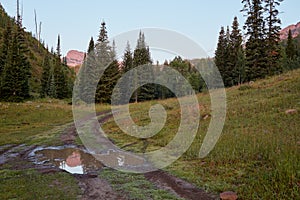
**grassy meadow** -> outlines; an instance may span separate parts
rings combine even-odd
[[[247,84],[227,89],[227,116],[223,132],[215,148],[207,157],[202,159],[198,158],[200,147],[210,121],[210,99],[208,92],[197,95],[202,116],[209,116],[200,120],[200,126],[197,136],[189,150],[177,161],[170,166],[166,170],[177,176],[189,181],[210,192],[217,193],[229,190],[236,191],[240,199],[300,199],[300,70],[296,70],[284,74],[255,82],[251,85]],[[0,103],[0,146],[8,144],[62,145],[60,135],[72,122],[72,107],[65,101],[45,99],[30,102],[18,103]],[[180,122],[180,108],[177,99],[169,99],[162,101],[152,101],[130,105],[131,116],[137,124],[144,125],[150,122],[148,111],[152,105],[159,103],[164,106],[168,114],[166,125],[157,135],[146,140],[140,140],[122,133],[115,123],[112,118],[103,127],[107,136],[119,146],[126,150],[138,152],[157,150],[170,142],[176,133]],[[65,189],[74,193],[74,197],[80,193],[74,179],[65,173],[42,175],[33,170],[17,170],[8,164],[0,167],[1,188],[0,199],[14,198],[17,192],[30,196],[30,190],[41,187],[48,188],[43,194],[36,193],[36,199],[41,199],[53,193],[61,197],[66,197],[60,190],[61,185],[70,185]],[[112,177],[124,176],[113,172],[105,171],[101,176],[112,182],[114,188],[124,190]],[[96,105],[97,111],[108,110],[108,105]],[[287,109],[295,109],[299,112],[291,114],[286,114]],[[147,185],[149,192],[153,190],[152,186]],[[161,191],[157,191],[155,195],[159,196]],[[13,187],[19,184],[22,188]],[[138,177],[142,183],[144,178]],[[32,180],[37,185],[31,185]],[[138,196],[140,193],[131,193]],[[49,188],[49,184],[54,186]]]
[[[200,147],[211,118],[200,120],[200,126],[197,136],[189,150],[176,162],[166,170],[212,192],[216,193],[228,190],[236,191],[241,199],[300,199],[300,193],[300,69],[285,74],[258,81],[251,85],[247,84],[227,89],[227,116],[223,132],[214,150],[204,159],[198,158]],[[148,111],[151,106],[157,103],[163,104],[168,114],[166,126],[155,136],[145,141],[123,134],[112,120],[104,126],[108,136],[118,145],[130,151],[142,152],[146,147],[146,151],[156,150],[168,144],[174,136],[180,122],[180,108],[176,98],[162,101],[155,101],[130,105],[131,117],[137,124],[142,125],[149,123]],[[199,103],[202,117],[210,114],[210,101],[209,94],[198,94]],[[285,114],[287,109],[295,109],[299,112],[292,114]]]

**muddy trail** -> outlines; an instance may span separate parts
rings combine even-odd
[[[6,145],[0,147],[0,167],[6,164],[11,166],[15,170],[36,169],[40,174],[59,173],[71,173],[77,181],[78,185],[82,192],[82,195],[77,198],[79,199],[85,200],[94,199],[105,200],[112,199],[125,200],[129,198],[125,190],[124,192],[116,191],[108,181],[100,177],[101,171],[106,168],[103,164],[96,160],[81,145],[81,147],[74,145],[77,135],[76,128],[74,123],[64,130],[60,138],[64,145],[60,147],[44,147],[20,145]],[[179,199],[206,200],[218,199],[216,195],[209,194],[193,185],[162,170],[157,171],[144,174],[145,179],[153,184],[158,189],[166,191],[173,195]],[[96,113],[99,116],[104,116],[99,118],[99,122],[103,123],[112,116],[107,112]],[[43,160],[42,158],[48,156],[48,159]],[[49,159],[52,155],[53,159]],[[71,170],[77,169],[74,171],[69,171]]]

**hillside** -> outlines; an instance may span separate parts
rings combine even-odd
[[[28,50],[26,53],[26,56],[31,66],[31,77],[29,81],[30,91],[31,95],[35,97],[38,96],[41,89],[41,81],[43,69],[44,62],[44,58],[48,55],[50,59],[55,59],[54,54],[50,53],[43,44],[33,37],[31,32],[27,32],[25,27],[25,44]],[[1,36],[8,23],[11,23],[13,27],[17,26],[12,17],[8,16],[8,15],[0,3],[0,36]],[[66,67],[65,69],[69,75],[69,77],[73,77],[74,73]]]
[[[291,30],[293,38],[298,37],[296,36],[300,35],[300,23],[299,21],[296,25],[292,24],[294,25],[290,25],[284,28],[280,31],[280,39],[282,40],[286,40],[288,37],[289,30]]]
[[[180,177],[192,182],[200,187],[216,193],[229,190],[237,192],[239,199],[299,199],[300,163],[300,137],[299,133],[300,127],[300,70],[295,70],[284,74],[251,83],[233,87],[227,89],[227,116],[222,135],[213,151],[204,159],[198,159],[199,150],[211,119],[210,98],[208,94],[199,94],[198,97],[202,119],[200,123],[200,128],[192,146],[181,158],[168,168],[169,171]],[[162,101],[155,101],[130,105],[131,116],[135,123],[146,126],[150,121],[148,113],[151,106],[157,103],[162,104],[166,109],[168,116],[166,123],[163,129],[153,137],[146,140],[140,140],[123,133],[112,119],[104,127],[106,135],[120,147],[126,147],[126,151],[143,152],[146,143],[147,152],[160,149],[173,139],[181,119],[180,108],[176,98]]]

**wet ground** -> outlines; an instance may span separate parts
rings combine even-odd
[[[101,199],[105,200],[110,199],[129,199],[125,195],[115,191],[107,181],[98,177],[98,175],[105,166],[92,155],[83,148],[74,145],[74,141],[76,137],[76,129],[74,125],[72,125],[63,132],[61,139],[65,145],[58,147],[43,147],[20,145],[6,145],[0,147],[0,166],[6,164],[12,165],[14,169],[36,169],[42,174],[62,172],[71,173],[77,180],[83,194],[80,198],[85,200],[90,199]],[[157,188],[165,190],[180,198],[195,200],[202,200],[219,199],[215,196],[207,193],[191,184],[164,171],[161,170],[144,174],[145,178],[154,184]]]

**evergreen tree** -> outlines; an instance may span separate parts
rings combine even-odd
[[[68,84],[68,75],[67,73],[68,67],[64,65],[63,64],[61,61],[61,50],[60,39],[60,35],[58,35],[58,39],[56,51],[56,56],[54,61],[53,72],[53,78],[55,83],[55,87],[56,91],[55,94],[58,99],[62,99],[70,97],[71,91]]]
[[[96,69],[95,52],[95,45],[93,37],[91,37],[88,47],[87,54],[85,55],[85,59],[78,76],[79,76],[80,90],[80,94],[81,100],[82,100],[87,103],[94,103],[95,93],[96,87],[98,80]]]
[[[241,12],[245,12],[247,16],[247,19],[245,23],[244,29],[246,29],[246,35],[248,36],[248,40],[246,43],[246,72],[247,76],[246,79],[247,81],[254,80],[258,78],[263,78],[268,74],[267,55],[267,50],[265,44],[265,25],[263,15],[264,11],[263,2],[262,0],[243,0],[244,7]]]
[[[53,98],[57,98],[57,95],[56,90],[57,90],[54,76],[53,71],[50,76],[49,90],[48,93],[49,97]]]
[[[27,48],[25,44],[24,35],[24,29],[18,25],[12,32],[12,40],[9,45],[7,55],[4,66],[2,77],[2,82],[1,87],[2,85],[1,94],[2,98],[7,101],[13,101],[18,102],[30,97],[29,96],[29,89],[30,65],[25,54],[27,52]]]
[[[59,58],[60,59],[62,55],[61,54],[61,48],[60,39],[60,35],[58,35],[57,43],[56,54]]]
[[[280,36],[279,38],[281,26],[280,28],[281,21],[278,17],[279,12],[277,8],[283,0],[265,0],[265,9],[267,16],[265,20],[267,24],[266,34],[267,38],[266,37],[267,58],[267,65],[269,72],[268,74],[270,75],[283,72],[282,71],[282,67],[281,67],[279,62],[280,58],[280,45],[279,47]]]
[[[137,45],[134,51],[133,60],[133,67],[143,66],[144,65],[150,65],[152,62],[149,47],[146,46],[145,38],[144,34],[140,31],[138,40],[137,41]],[[154,88],[155,88],[154,84],[148,84],[138,88],[135,92],[134,97],[134,101],[136,102],[141,101],[150,100],[154,98]],[[152,77],[153,71],[151,66],[149,66],[149,70],[147,72],[134,74],[134,80],[135,82],[139,80],[145,80],[149,78],[150,77]]]
[[[287,58],[291,59],[291,60],[295,58],[296,54],[296,49],[294,41],[292,35],[291,30],[289,30],[287,42],[286,51],[285,49]]]
[[[131,50],[129,42],[127,42],[127,44],[123,58],[122,67],[123,72],[125,72],[125,73],[131,70],[133,66],[133,59]]]
[[[234,17],[234,20],[232,24],[232,30],[230,34],[229,49],[228,66],[227,73],[230,77],[229,83],[228,81],[225,86],[231,86],[239,84],[243,82],[245,77],[244,71],[245,63],[244,52],[242,44],[243,41],[241,32],[239,28],[239,25],[237,17]]]
[[[48,54],[46,54],[44,58],[43,69],[42,77],[41,82],[41,89],[40,96],[43,98],[49,95],[49,90],[51,78],[50,75],[51,70],[51,66],[50,59]]]
[[[10,44],[12,40],[12,31],[11,22],[8,22],[3,32],[2,39],[1,38],[0,59],[0,92],[1,94],[2,83],[1,78],[2,80],[4,68],[7,61],[8,49],[9,51]]]
[[[91,37],[89,44],[88,51],[87,52],[88,54],[94,51],[95,47],[95,45],[93,37]]]
[[[226,83],[228,75],[227,77],[228,70],[227,72],[227,67],[228,61],[227,63],[228,57],[228,42],[229,42],[227,38],[228,37],[225,33],[224,27],[221,27],[221,29],[219,33],[218,43],[217,48],[215,52],[215,63],[219,70],[224,82]]]
[[[120,73],[119,64],[116,58],[116,56],[115,45],[113,41],[113,46],[110,46],[106,29],[106,25],[104,21],[101,24],[100,33],[97,41],[96,48],[96,52],[97,56],[96,60],[97,64],[97,70],[96,68],[97,74],[95,75],[99,76],[101,73],[102,75],[97,87],[96,96],[95,101],[101,103],[111,103],[111,96],[113,92],[113,90],[120,76]]]
[[[179,76],[175,78],[175,83],[173,79],[172,82],[175,84],[171,87],[173,87],[173,91],[174,90],[181,96],[189,95],[191,92],[187,90],[188,88],[184,85],[181,84],[183,80],[183,76],[186,80],[190,81],[194,81],[196,80],[191,80],[195,78],[196,77],[191,77],[191,64],[187,61],[183,60],[180,56],[176,56],[169,64],[169,66],[179,72],[182,76]],[[197,91],[197,87],[196,89],[198,83],[194,83],[190,82],[191,85],[195,85],[194,86]]]

